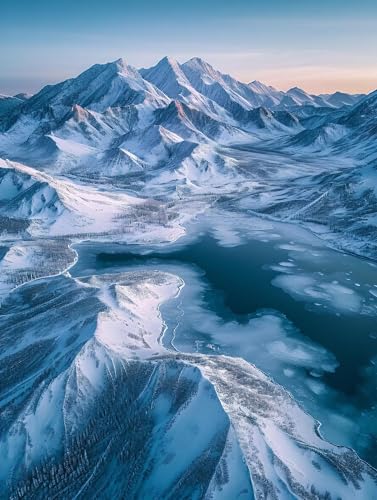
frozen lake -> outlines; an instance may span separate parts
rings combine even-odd
[[[108,244],[81,244],[76,247],[80,259],[70,273],[77,276],[96,273],[113,272],[137,266],[166,270],[178,275],[186,282],[178,297],[163,306],[162,311],[167,326],[162,340],[166,346],[179,351],[224,354],[241,357],[256,365],[290,391],[303,406],[322,423],[322,433],[329,439],[340,444],[350,445],[372,464],[377,464],[376,421],[377,297],[377,266],[372,262],[327,248],[322,242],[303,230],[292,230],[290,225],[267,223],[251,230],[233,227],[231,220],[222,225],[221,231],[208,220],[191,231],[191,236],[175,244],[158,248],[143,248]]]

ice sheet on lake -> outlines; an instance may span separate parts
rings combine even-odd
[[[296,274],[291,274],[287,275],[280,275],[272,280],[272,284],[282,289],[298,300],[304,300],[316,304],[322,305],[330,309],[344,313],[358,313],[361,311],[362,299],[355,291],[338,283],[331,282],[321,279],[318,275]]]
[[[185,284],[178,298],[163,307],[163,314],[169,327],[164,338],[164,344],[184,352],[201,352],[209,354],[239,356],[254,364],[291,392],[297,400],[322,423],[322,432],[334,442],[353,447],[361,445],[358,449],[367,448],[369,444],[365,429],[372,429],[367,420],[373,417],[369,415],[362,416],[341,394],[330,387],[325,380],[325,375],[336,370],[338,363],[334,356],[324,348],[301,334],[295,326],[282,314],[275,310],[261,310],[243,323],[233,320],[224,320],[208,309],[208,304],[203,299],[207,285],[201,273],[186,265],[165,265],[163,269],[178,275],[184,280]],[[365,437],[364,441],[359,437],[364,431]]]

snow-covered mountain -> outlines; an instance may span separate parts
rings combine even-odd
[[[322,107],[328,105],[327,101],[320,96],[311,95],[306,92],[298,87],[295,87],[288,90],[280,102],[280,106],[289,107],[299,106],[310,105],[317,107]]]
[[[95,65],[76,77],[55,85],[48,86],[29,98],[10,98],[18,103],[0,119],[0,151],[2,155],[54,175],[65,174],[84,179],[107,179],[117,183],[125,179],[152,196],[182,189],[189,192],[237,191],[251,177],[253,181],[269,177],[269,170],[253,169],[232,145],[240,144],[264,147],[266,140],[274,150],[287,149],[292,156],[302,151],[319,153],[323,155],[352,155],[360,161],[374,159],[375,94],[350,96],[339,92],[332,95],[313,96],[298,88],[283,92],[256,81],[246,84],[220,72],[201,59],[195,57],[183,64],[166,57],[150,68],[138,70],[128,65],[121,59],[107,64]]]
[[[2,379],[1,404],[4,436],[0,443],[0,494],[7,497],[86,496],[122,497],[125,491],[130,498],[275,498],[293,496],[300,498],[373,498],[377,473],[350,450],[326,443],[318,434],[317,423],[299,408],[288,393],[253,366],[240,359],[217,356],[175,354],[165,350],[158,341],[163,327],[160,305],[176,294],[181,284],[173,274],[149,271],[105,275],[79,279],[62,276],[29,284],[17,291],[3,305],[4,314],[0,319],[2,338],[9,339],[0,355]]]
[[[19,107],[20,107],[24,100],[18,96],[11,96],[1,95],[0,93],[0,118],[8,116],[8,115]]]
[[[276,104],[276,100],[268,92],[267,95],[259,90],[256,91],[250,86],[235,79],[216,70],[206,62],[199,58],[193,58],[182,65],[182,70],[193,87],[199,92],[215,102],[229,113],[236,120],[242,120],[243,112],[259,106],[267,106]]]
[[[284,92],[277,89],[272,86],[267,85],[257,80],[254,80],[248,84],[251,89],[257,94],[260,94],[262,98],[266,97],[270,97],[271,101],[276,105],[280,102],[284,95]]]
[[[362,99],[366,95],[360,94],[349,94],[342,92],[337,91],[333,94],[325,94],[318,96],[322,98],[327,102],[335,107],[351,106],[355,104]]]
[[[376,135],[377,125],[377,91],[372,93],[358,101],[352,106],[345,107],[334,113],[324,114],[317,121],[317,127],[313,118],[306,121],[306,125],[315,124],[308,127],[298,135],[289,140],[289,144],[298,147],[302,147],[309,148],[315,151],[325,151],[329,149],[338,154],[351,154],[360,159],[366,161],[372,161],[377,158],[374,139]]]
[[[166,328],[162,305],[173,297],[179,299],[184,282],[170,271],[136,271],[96,276],[89,265],[88,277],[73,278],[72,266],[80,257],[73,243],[133,244],[142,252],[174,242],[205,216],[229,213],[236,226],[238,214],[303,225],[333,246],[377,258],[377,148],[377,91],[367,96],[339,93],[314,96],[297,87],[284,92],[257,81],[243,83],[196,57],[182,64],[166,57],[150,68],[136,69],[122,60],[93,66],[74,78],[49,86],[32,96],[0,97],[0,430],[0,498],[90,497],[133,498],[252,498],[363,499],[376,498],[376,471],[349,449],[333,445],[319,434],[319,424],[302,409],[287,391],[245,360],[212,354],[188,354],[165,350],[162,341]],[[210,230],[234,245],[232,228],[219,224]]]
[[[3,157],[12,159],[54,175],[68,175],[83,179],[103,179],[113,183],[128,182],[152,197],[181,191],[200,192],[237,191],[243,183],[269,177],[269,170],[253,169],[254,158],[250,164],[240,152],[240,145],[264,148],[265,144],[277,151],[283,149],[293,156],[302,151],[330,155],[347,156],[359,162],[371,162],[375,158],[376,94],[350,96],[343,93],[314,96],[296,87],[285,93],[256,81],[246,84],[218,71],[198,57],[181,64],[167,56],[151,68],[137,70],[120,59],[111,63],[94,65],[75,78],[44,88],[34,96],[9,98],[16,103],[0,119],[0,152]]]
[[[348,138],[338,143],[338,148],[346,150],[351,149],[355,151],[360,158],[372,161],[377,159],[377,155],[374,147],[377,133],[377,90],[367,96],[354,106],[336,121],[341,126],[346,127],[349,132]]]
[[[167,134],[172,133],[182,140],[188,140],[200,143],[215,140],[219,143],[253,140],[252,129],[266,129],[280,133],[298,133],[301,116],[293,110],[299,108],[321,108],[333,109],[336,103],[343,106],[347,100],[346,95],[331,97],[312,96],[297,88],[284,93],[255,81],[249,84],[245,84],[216,70],[202,59],[194,58],[181,65],[170,58],[164,58],[154,67],[138,71],[120,59],[111,63],[93,66],[78,76],[56,85],[49,85],[30,98],[7,98],[0,101],[6,103],[6,110],[0,118],[0,128],[4,133],[0,139],[0,150],[4,155],[30,163],[68,168],[91,165],[96,169],[98,164],[105,165],[103,159],[109,159],[111,164],[118,166],[107,173],[125,174],[139,170],[144,163],[135,150],[129,152],[137,158],[129,157],[127,148],[118,149],[122,136],[132,132],[152,138],[151,131],[153,126],[163,126]]]
[[[155,67],[139,70],[143,78],[152,83],[161,90],[168,96],[173,99],[178,100],[198,110],[202,111],[211,116],[220,118],[225,121],[230,119],[224,109],[215,102],[199,92],[193,87],[183,71],[182,67],[176,60],[166,57],[159,61]]]
[[[154,108],[166,102],[166,97],[163,93],[143,79],[137,70],[126,63],[122,58],[111,63],[95,65],[82,73],[77,77],[55,85],[50,85],[44,88],[25,102],[23,110],[26,114],[46,108],[51,108],[51,115],[58,120],[63,118],[73,105],[78,105],[92,110],[101,112],[111,107],[119,107],[129,105],[135,105],[146,102]]]
[[[31,224],[28,229],[33,236],[40,234],[49,234],[62,235],[79,231],[85,224],[85,230],[102,231],[109,227],[116,211],[120,213],[126,213],[131,205],[137,204],[138,200],[126,195],[115,195],[108,197],[92,188],[84,186],[80,187],[71,182],[54,178],[47,174],[17,163],[0,161],[0,214],[9,217],[26,220]]]

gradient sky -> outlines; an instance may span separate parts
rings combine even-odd
[[[122,57],[136,67],[151,65],[168,54],[182,62],[193,56],[200,56],[217,68],[247,82],[256,79],[285,90],[296,85],[315,93],[339,90],[351,92],[368,92],[377,88],[377,0],[115,0],[1,0],[0,13],[0,93],[13,94],[23,91],[34,92],[47,83],[54,83],[75,75],[96,62],[107,62]]]

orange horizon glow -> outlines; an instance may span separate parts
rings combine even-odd
[[[293,87],[299,87],[311,94],[322,94],[333,93],[337,91],[353,94],[367,94],[377,89],[377,68],[374,70],[367,69],[361,70],[353,70],[336,68],[332,69],[326,68],[289,68],[285,69],[257,71],[258,76],[242,73],[235,74],[235,77],[244,82],[249,82],[254,80],[258,80],[279,90],[286,91]]]

